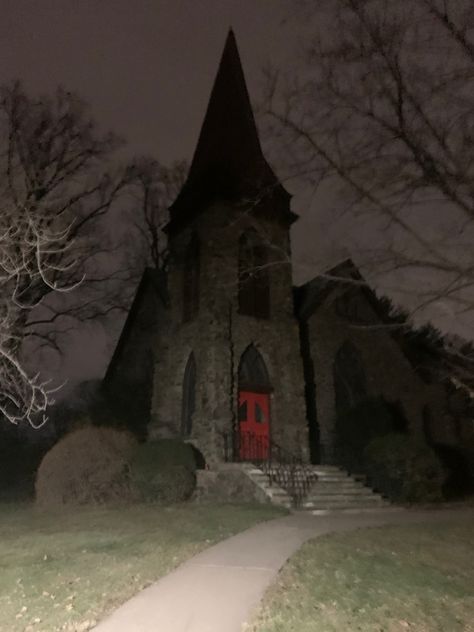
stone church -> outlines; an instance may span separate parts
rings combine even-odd
[[[182,437],[201,452],[209,466],[229,459],[246,460],[269,457],[274,445],[302,461],[332,463],[335,459],[335,420],[340,404],[349,405],[359,398],[380,396],[397,405],[406,419],[409,432],[420,435],[426,431],[427,412],[436,442],[453,442],[452,429],[443,417],[442,390],[420,378],[388,330],[357,325],[379,322],[376,297],[362,282],[356,267],[348,260],[326,275],[295,289],[292,282],[290,230],[297,217],[290,207],[290,197],[263,155],[234,35],[229,32],[187,179],[170,210],[166,231],[171,255],[167,274],[148,269],[143,276],[104,380],[122,413],[128,416],[136,431],[146,437]]]

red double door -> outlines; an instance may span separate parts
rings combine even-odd
[[[269,425],[270,403],[269,394],[265,393],[259,393],[248,391],[239,391],[239,459],[244,461],[267,460],[269,452]]]

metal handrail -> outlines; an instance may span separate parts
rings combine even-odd
[[[267,475],[270,485],[275,484],[287,491],[291,498],[294,507],[300,506],[313,483],[317,480],[317,476],[311,467],[303,463],[302,459],[295,456],[288,450],[282,447],[267,437],[260,437],[248,432],[237,432],[231,433],[223,433],[224,445],[224,455],[226,461],[243,462],[250,462],[256,465]]]

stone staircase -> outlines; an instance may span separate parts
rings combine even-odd
[[[316,465],[313,469],[317,477],[301,505],[300,509],[304,510],[316,515],[335,511],[349,513],[356,513],[385,508],[393,508],[390,502],[367,486],[360,480],[338,467],[330,465]]]
[[[310,477],[308,490],[297,509],[316,515],[321,515],[332,512],[357,513],[383,509],[395,509],[388,501],[368,487],[360,480],[353,476],[349,476],[347,472],[336,466],[330,465],[301,466],[295,470],[295,477]],[[255,465],[248,463],[240,465],[246,474],[267,498],[274,504],[289,508],[294,508],[292,500],[291,490],[286,489],[275,482],[277,471],[271,471],[267,474]],[[269,474],[273,474],[271,483]]]
[[[269,476],[261,470],[261,469],[250,463],[242,463],[241,468],[250,479],[259,489],[266,498],[273,504],[290,509],[293,505],[291,496],[287,491],[275,483],[271,484]]]

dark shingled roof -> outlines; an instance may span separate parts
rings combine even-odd
[[[169,307],[169,297],[167,288],[166,273],[152,268],[146,268],[142,276],[115,349],[106,371],[104,378],[104,382],[110,379],[117,364],[120,360],[124,346],[136,324],[137,316],[143,299],[146,293],[151,292],[155,295],[158,301],[165,307]],[[156,313],[148,315],[149,334],[152,335],[156,322],[155,323]]]
[[[234,202],[264,198],[287,221],[292,222],[297,218],[289,209],[290,196],[280,183],[263,155],[234,35],[230,29],[214,84],[199,138],[186,182],[176,200],[170,208],[170,221],[166,230],[171,233],[177,226],[190,219],[212,201],[219,199]]]
[[[332,292],[335,288],[343,286],[350,287],[356,284],[373,306],[377,304],[377,299],[374,293],[367,285],[360,272],[351,259],[346,259],[320,276],[295,289],[295,300],[296,312],[299,318],[304,320],[310,317]]]
[[[401,321],[394,318],[383,303],[383,298],[379,299],[374,291],[367,283],[355,264],[351,259],[347,259],[326,272],[303,285],[294,289],[295,307],[295,312],[301,323],[308,321],[321,305],[325,303],[334,290],[341,288],[358,292],[364,297],[376,316],[380,325],[387,325],[386,333],[395,341],[404,355],[418,375],[425,382],[430,382],[431,378],[420,361],[420,345],[411,334],[417,333],[409,325],[407,330]],[[367,321],[368,331],[373,323]],[[427,353],[432,353],[426,345]],[[431,354],[431,359],[435,356]]]

